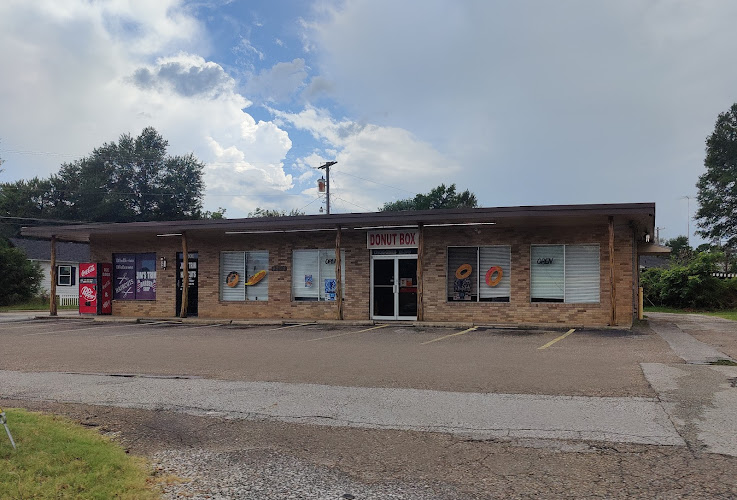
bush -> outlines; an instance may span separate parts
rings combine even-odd
[[[11,305],[28,300],[37,295],[42,281],[42,273],[37,263],[29,261],[21,250],[11,247],[5,240],[0,240],[0,306]]]
[[[723,280],[715,277],[711,274],[717,271],[717,264],[722,258],[722,254],[701,252],[697,254],[686,263],[680,264],[675,263],[666,269],[648,269],[641,274],[641,286],[643,286],[645,301],[655,305],[679,308],[716,309],[730,308],[737,305],[737,279]]]

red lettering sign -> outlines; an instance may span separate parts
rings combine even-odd
[[[388,230],[386,231],[377,231],[367,233],[367,248],[371,249],[394,248],[413,248],[417,247],[417,230]]]

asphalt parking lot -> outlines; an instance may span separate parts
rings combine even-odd
[[[121,323],[74,319],[24,321],[0,324],[0,366],[3,370],[200,377],[228,380],[309,383],[341,386],[427,389],[464,392],[588,396],[655,396],[654,392],[644,377],[639,362],[670,363],[678,361],[663,340],[649,330],[529,330],[427,328],[403,325],[339,326],[300,324],[281,326],[253,326],[185,324],[174,322]]]
[[[168,322],[124,323],[72,318],[0,323],[0,405],[60,413],[112,436],[134,454],[145,455],[159,472],[184,479],[168,485],[165,498],[423,498],[618,497],[626,498],[735,497],[737,470],[735,367],[704,365],[696,338],[727,353],[734,352],[733,324],[705,317],[659,315],[650,325],[630,330],[512,330],[429,328],[400,325],[321,325],[249,326]]]

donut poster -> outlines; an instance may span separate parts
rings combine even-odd
[[[473,267],[468,263],[464,263],[456,269],[453,287],[453,300],[458,301],[470,301],[472,288],[471,277],[473,274]]]

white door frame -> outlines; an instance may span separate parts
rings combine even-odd
[[[393,255],[371,255],[370,276],[370,311],[371,319],[386,320],[402,320],[406,321],[411,320],[417,321],[417,316],[399,316],[399,285],[398,281],[399,269],[399,260],[413,260],[417,261],[417,254],[399,254]],[[393,288],[394,306],[395,316],[382,316],[374,315],[374,260],[390,260],[394,261],[394,281]]]

